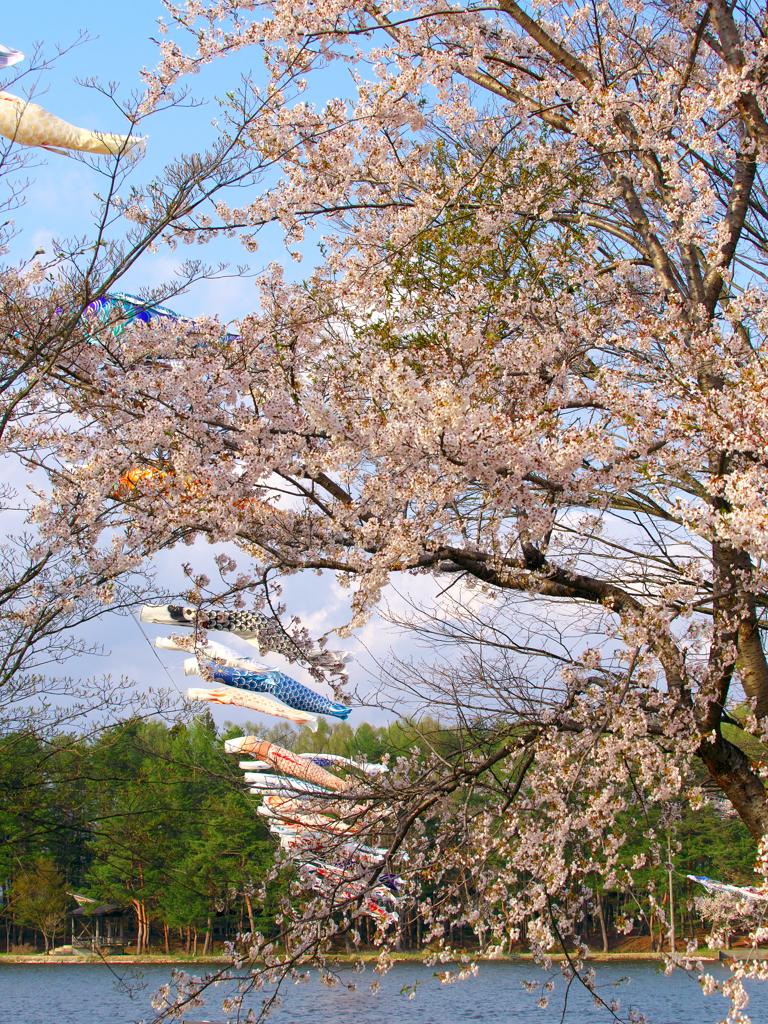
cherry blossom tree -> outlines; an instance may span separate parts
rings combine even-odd
[[[49,386],[57,405],[36,412],[53,489],[35,516],[51,548],[73,544],[92,571],[122,572],[153,551],[197,539],[239,545],[246,559],[233,590],[309,569],[334,573],[351,591],[350,631],[366,621],[396,574],[429,574],[460,599],[428,627],[439,640],[465,634],[477,655],[444,671],[391,667],[389,682],[407,686],[417,705],[441,700],[464,729],[461,742],[352,792],[391,810],[380,831],[417,901],[428,878],[441,893],[427,899],[435,941],[445,942],[446,921],[469,922],[487,949],[500,950],[526,920],[528,940],[546,963],[549,944],[574,933],[594,874],[631,888],[634,865],[622,863],[619,813],[702,793],[690,782],[695,758],[760,841],[768,831],[768,807],[761,768],[720,729],[730,701],[748,701],[750,730],[762,736],[768,711],[768,669],[762,643],[766,597],[766,252],[767,34],[763,8],[752,2],[490,3],[310,4],[224,0],[172,6],[160,66],[147,82],[151,103],[214,60],[251,47],[263,59],[266,76],[230,98],[221,144],[242,147],[273,174],[234,206],[222,195],[210,217],[183,210],[156,230],[171,246],[236,231],[254,252],[260,228],[278,224],[294,257],[322,229],[322,263],[296,284],[275,264],[260,277],[260,303],[234,339],[203,323],[182,338],[174,327],[134,328],[116,340],[94,326]],[[142,223],[145,199],[135,195],[123,215]],[[649,834],[647,857],[665,860],[660,838]],[[300,949],[323,954],[314,931]],[[426,842],[424,820],[438,821]]]

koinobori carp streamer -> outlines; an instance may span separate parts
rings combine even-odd
[[[5,46],[0,43],[0,69],[5,69],[14,65],[23,60],[25,56],[22,52]]]
[[[347,675],[346,664],[353,658],[349,652],[326,650],[318,645],[300,646],[286,633],[277,619],[271,618],[258,611],[235,610],[207,611],[188,606],[168,605],[143,605],[139,618],[144,622],[183,626],[190,628],[227,631],[243,639],[259,649],[261,653],[272,652],[281,654],[292,661],[303,660],[315,667],[343,676]]]
[[[305,752],[297,755],[321,767],[335,767],[348,766],[369,775],[376,775],[388,772],[388,767],[383,764],[361,762],[338,755],[312,752]]]
[[[0,135],[21,145],[41,148],[65,154],[68,150],[97,155],[126,155],[134,159],[145,151],[146,138],[92,131],[77,127],[51,113],[39,105],[6,92],[0,90]]]
[[[302,710],[296,709],[278,700],[271,699],[263,694],[227,686],[215,689],[188,688],[187,693],[188,699],[210,702],[224,705],[241,706],[261,713],[278,717],[306,726],[313,732],[317,731],[318,721],[316,717]]]
[[[185,660],[184,668],[187,675],[200,675],[228,686],[257,693],[269,693],[291,707],[310,714],[322,714],[339,718],[345,720],[351,712],[351,708],[335,702],[311,689],[276,669],[265,666],[258,666],[256,670],[217,664],[213,661],[199,657]]]
[[[274,810],[267,805],[263,805],[256,810],[260,816],[273,820],[275,819],[308,828],[340,834],[348,834],[356,832],[360,829],[347,823],[322,814],[310,812],[291,812],[284,809]]]
[[[338,791],[344,790],[348,786],[344,781],[286,749],[275,744],[258,740],[254,737],[241,737],[242,743],[238,750],[252,754],[256,754],[261,759],[270,764],[278,771],[318,786]]]
[[[357,903],[358,912],[374,917],[383,928],[397,922],[397,878],[388,873],[371,887],[359,874],[360,866],[382,865],[388,852],[353,840],[373,828],[383,809],[370,807],[355,800],[355,779],[343,780],[325,770],[325,765],[333,768],[344,767],[374,774],[387,770],[385,765],[368,765],[337,755],[310,752],[298,754],[252,735],[225,740],[225,752],[250,756],[255,759],[239,761],[250,793],[263,797],[257,813],[267,821],[270,832],[293,859],[300,862],[304,883],[310,889],[329,897],[334,904]],[[250,768],[270,768],[282,774],[270,775]],[[354,822],[347,820],[349,814],[360,814],[361,820]],[[341,794],[347,789],[352,798],[348,803]],[[322,863],[329,853],[336,864]]]

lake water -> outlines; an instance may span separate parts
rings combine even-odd
[[[344,973],[344,979],[358,983],[355,993],[340,986],[329,990],[314,978],[309,984],[285,987],[283,1004],[269,1019],[275,1024],[524,1024],[591,1024],[612,1019],[605,1010],[596,1008],[582,986],[572,986],[563,1019],[564,981],[558,978],[547,1009],[538,1008],[538,995],[528,995],[522,981],[542,982],[547,979],[534,964],[498,963],[483,964],[477,977],[451,985],[441,985],[433,979],[433,971],[420,964],[399,964],[381,980],[381,991],[372,995],[368,987],[375,977],[370,968],[360,974]],[[0,963],[0,1024],[128,1024],[151,1019],[150,994],[169,980],[170,966],[154,965],[131,969],[130,985],[146,986],[131,995],[119,989],[114,975],[105,966],[85,964],[27,965]],[[697,981],[680,970],[665,978],[654,961],[595,964],[603,997],[621,999],[621,1017],[631,1005],[645,1012],[651,1024],[715,1024],[726,1015],[726,1003],[718,993],[705,998]],[[754,1024],[768,1024],[768,983],[749,986],[751,997],[746,1011]],[[205,1007],[186,1014],[189,1020],[227,1021],[221,1009],[222,988],[213,989]],[[415,999],[409,1000],[400,990],[419,981]],[[720,979],[729,976],[723,966],[707,965]],[[253,995],[244,1005],[259,1008],[263,995]],[[201,963],[193,968],[197,974],[206,970]],[[115,972],[125,972],[123,965],[115,965]]]

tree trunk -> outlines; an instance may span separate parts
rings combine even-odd
[[[197,929],[194,925],[193,932],[193,956],[196,957],[197,955],[197,946],[198,938]]]
[[[207,920],[207,927],[204,944],[203,951],[203,956],[207,955],[210,951],[209,947],[211,938],[212,926],[212,918],[209,916]]]
[[[164,947],[166,955],[170,955],[169,928],[168,928],[167,923],[163,922],[164,938]]]
[[[249,895],[245,894],[244,900],[249,920],[250,932],[252,936],[256,933],[252,903]]]
[[[723,737],[718,729],[703,739],[697,751],[713,779],[726,795],[753,836],[759,840],[768,833],[768,801],[762,780],[751,770],[749,761],[742,751]]]
[[[608,939],[605,920],[602,896],[598,889],[596,892],[596,898],[598,914],[601,930],[603,948],[603,952],[606,953],[609,951],[608,943]]]
[[[747,695],[756,700],[756,713],[759,719],[768,714],[768,665],[759,635],[754,594],[748,585],[754,574],[751,557],[746,551],[715,541],[712,546],[715,642],[710,655],[710,667],[721,670],[714,697],[705,719],[700,725],[703,736],[698,752],[713,779],[728,798],[754,837],[759,840],[768,833],[768,801],[763,783],[753,772],[745,754],[722,736],[719,725],[734,669],[729,648],[737,647],[736,667]]]
[[[142,951],[143,928],[142,927],[143,917],[142,919],[141,905],[139,901],[136,900],[131,902],[136,913],[137,921],[137,936],[136,955],[140,955]]]

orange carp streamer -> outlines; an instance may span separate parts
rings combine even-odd
[[[256,755],[281,773],[336,791],[344,791],[347,787],[347,783],[310,762],[275,744],[258,740],[254,737],[243,737],[238,740],[238,750]]]
[[[127,500],[139,493],[141,484],[150,484],[153,490],[162,493],[178,482],[174,468],[134,467],[120,476],[110,495],[117,500]],[[215,500],[218,504],[226,500],[222,494],[214,494],[209,481],[190,475],[182,480],[183,493],[178,496],[179,501],[188,501]],[[271,514],[280,518],[285,518],[281,510],[255,498],[239,498],[231,504],[240,513],[255,511]]]
[[[304,811],[289,811],[283,808],[275,810],[264,803],[261,807],[257,808],[257,813],[268,819],[277,819],[309,829],[340,835],[352,834],[360,831],[360,826],[352,825],[342,820],[338,820],[323,814]]]
[[[320,794],[313,794],[308,798],[302,799],[297,797],[291,798],[265,793],[262,798],[263,805],[273,811],[280,817],[285,817],[290,814],[301,813],[306,813],[309,807],[323,814],[341,817],[356,815],[371,814],[378,816],[386,812],[373,812],[362,804],[342,801],[324,800]],[[242,762],[239,767],[244,767]]]

